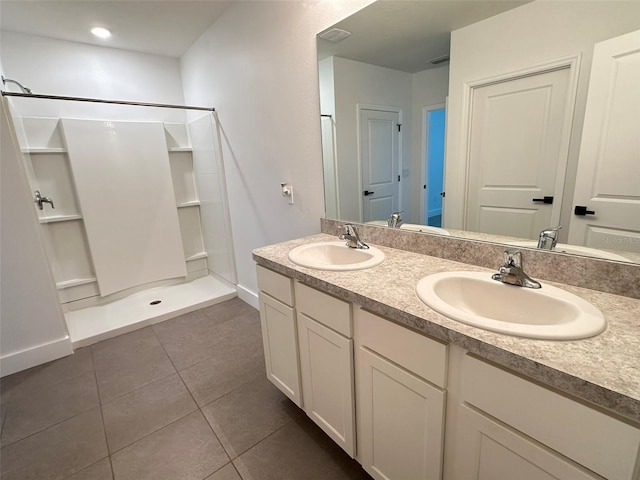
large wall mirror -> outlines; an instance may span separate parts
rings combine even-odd
[[[455,0],[387,1],[379,0],[318,35],[318,51],[326,217],[389,226],[393,213],[402,211],[400,228],[426,233],[459,236],[535,248],[549,248],[553,242],[557,251],[640,264],[640,38],[640,1],[513,1]],[[544,230],[548,240],[539,241]]]

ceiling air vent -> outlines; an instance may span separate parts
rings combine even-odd
[[[332,28],[328,30],[319,34],[320,37],[330,42],[337,43],[351,36],[351,32],[337,28]]]
[[[432,65],[437,65],[449,62],[450,58],[449,55],[442,55],[444,56],[437,57],[432,59],[427,62],[428,63]]]

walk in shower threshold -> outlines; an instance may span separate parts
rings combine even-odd
[[[78,348],[150,325],[211,305],[236,297],[236,288],[212,276],[206,276],[187,283],[154,288],[136,293],[108,304],[67,312],[65,316],[73,348]]]

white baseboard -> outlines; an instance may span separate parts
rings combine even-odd
[[[69,335],[45,344],[39,345],[23,350],[5,355],[0,358],[0,378],[59,358],[67,356],[74,353]]]
[[[259,305],[258,294],[238,284],[236,287],[237,291],[238,298],[239,298],[248,304],[252,306],[257,310],[259,310]]]

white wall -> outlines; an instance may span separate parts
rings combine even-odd
[[[444,103],[448,92],[448,66],[411,74],[337,57],[330,57],[320,61],[320,96],[322,113],[332,114],[336,124],[336,142],[339,191],[339,208],[337,218],[355,220],[361,220],[361,188],[353,188],[360,184],[358,162],[357,128],[358,124],[356,107],[357,103],[400,107],[403,111],[402,149],[403,187],[403,217],[407,222],[422,223],[421,210],[424,179],[423,127],[422,108]]]
[[[569,155],[561,222],[566,224],[566,219],[570,213],[578,157],[593,48],[595,43],[640,28],[640,2],[630,1],[575,2],[571,1],[537,1],[509,11],[497,16],[453,32],[451,42],[451,55],[447,133],[446,195],[444,210],[445,227],[461,228],[463,201],[465,162],[465,152],[461,151],[460,145],[466,133],[462,127],[464,119],[463,88],[465,83],[522,69],[577,54],[581,54],[581,61]]]
[[[339,188],[340,213],[342,218],[362,220],[362,197],[361,188],[354,188],[354,184],[360,186],[359,150],[358,141],[359,136],[358,127],[359,123],[357,105],[371,105],[400,108],[401,112],[400,120],[402,124],[400,165],[404,181],[401,185],[401,204],[406,216],[410,215],[409,194],[410,187],[405,180],[412,174],[410,161],[411,155],[411,74],[351,60],[334,57],[335,120],[336,124],[336,144]]]
[[[323,174],[325,209],[325,215],[329,218],[340,218],[340,213],[338,193],[337,189],[338,183],[336,159],[335,136],[336,136],[335,125],[335,93],[334,88],[333,57],[328,57],[318,62],[319,74],[320,111],[323,116],[321,119],[321,127]]]
[[[411,138],[412,152],[411,160],[412,168],[410,202],[412,206],[411,215],[407,220],[412,223],[425,224],[425,218],[421,215],[423,202],[424,185],[426,177],[425,152],[425,137],[424,108],[446,103],[449,85],[449,68],[446,64],[440,67],[426,70],[412,75],[412,113],[413,117]]]
[[[0,55],[4,66],[3,75],[16,80],[32,89],[34,93],[160,103],[184,104],[178,59],[123,50],[2,31]],[[34,116],[92,118],[104,118],[128,120],[152,120],[172,122],[183,122],[187,119],[184,111],[166,109],[108,105],[61,101],[17,99],[13,101],[20,116]],[[14,86],[11,91],[18,91]]]
[[[24,172],[21,171],[21,161],[14,146],[3,102],[0,106],[0,153],[1,163],[0,181],[1,232],[0,301],[0,375],[3,376],[72,353],[71,343],[67,334],[52,275],[40,237],[39,226]]]
[[[181,64],[186,103],[192,104],[211,104],[216,107],[221,130],[240,296],[255,303],[256,281],[255,266],[250,253],[256,247],[318,232],[320,218],[324,213],[321,152],[316,34],[371,2],[367,0],[343,0],[330,2],[310,1],[250,1],[234,2],[215,23],[182,57]],[[281,194],[280,184],[284,180],[294,187],[295,204],[290,206]]]

